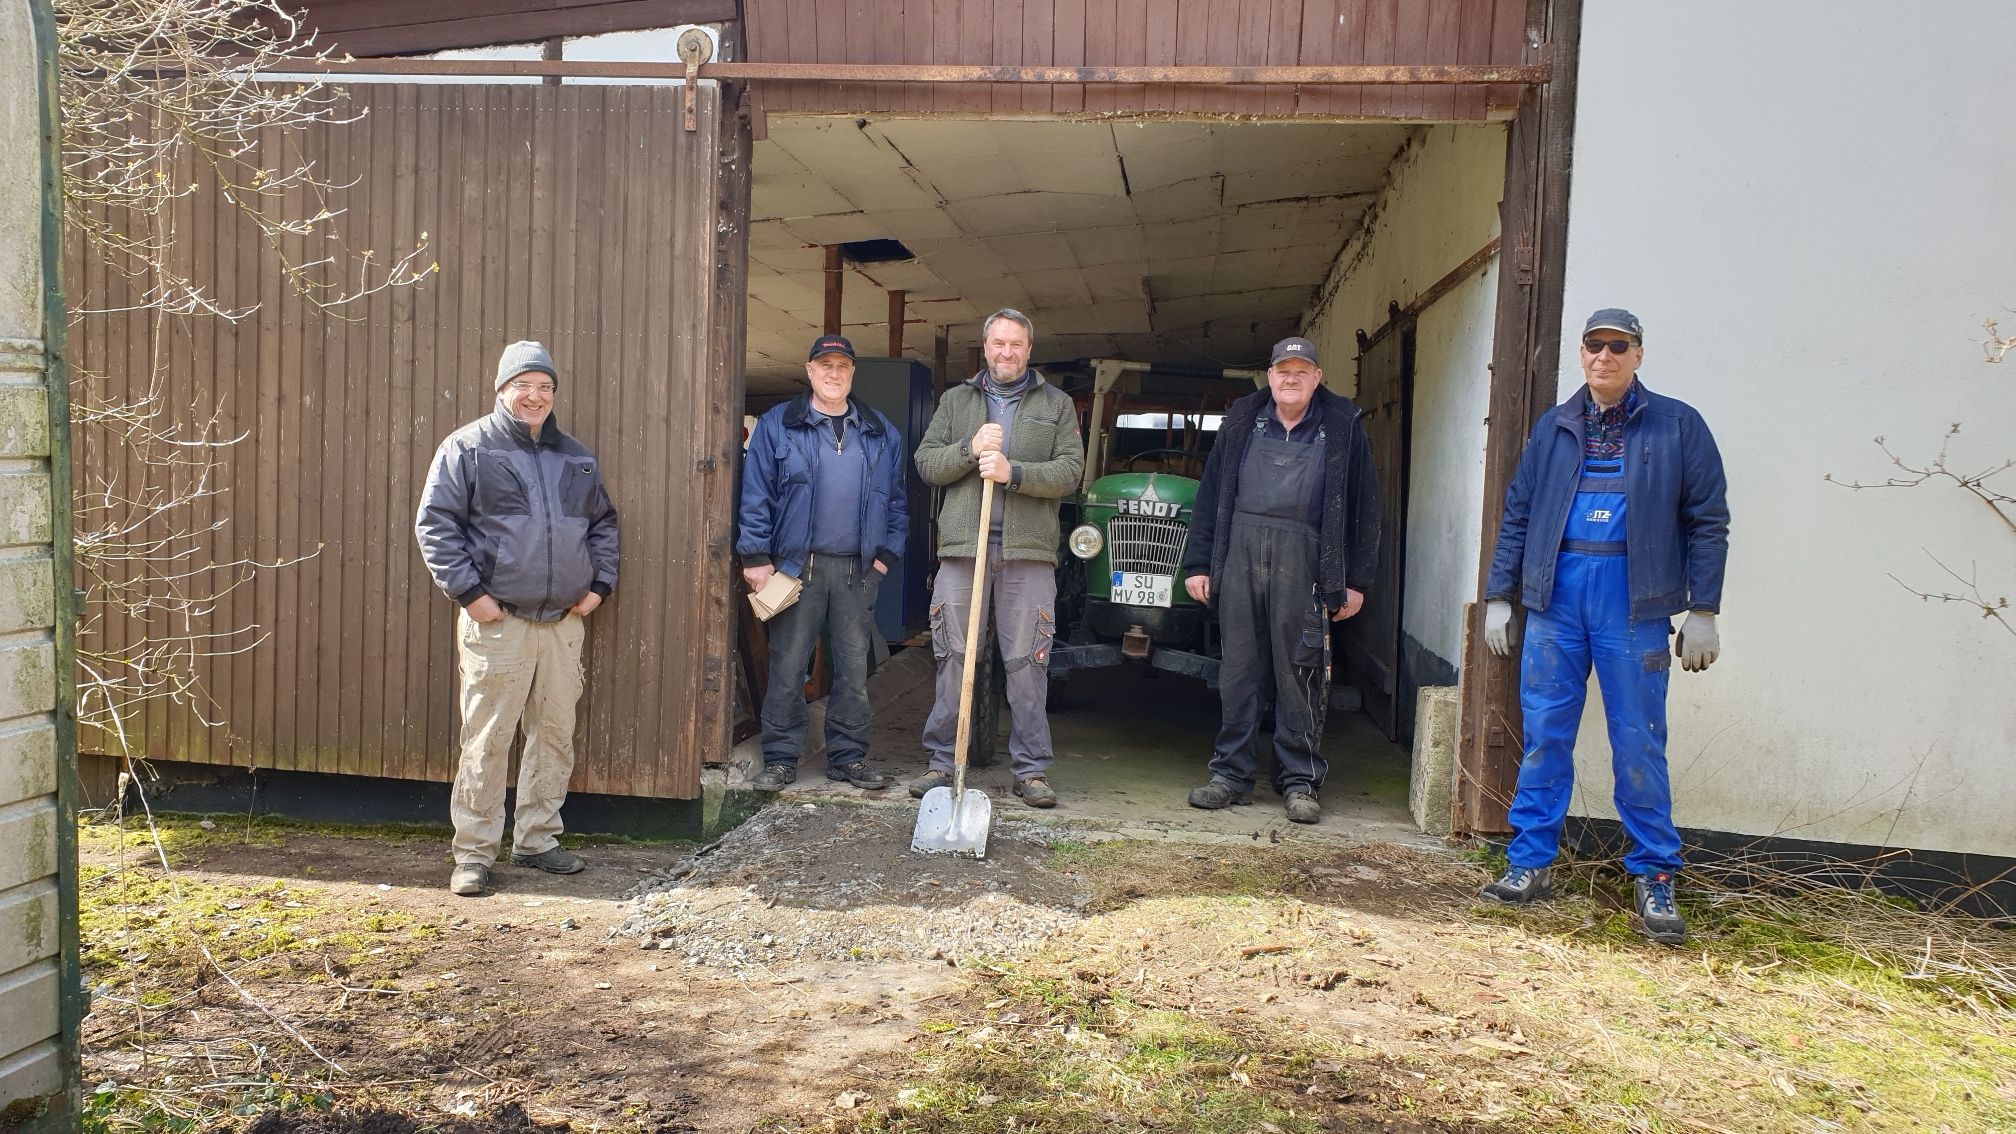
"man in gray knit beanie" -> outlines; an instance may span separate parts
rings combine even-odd
[[[498,399],[492,413],[453,432],[438,448],[420,502],[416,528],[422,555],[437,585],[462,608],[457,620],[462,726],[460,761],[451,799],[455,862],[449,889],[466,897],[484,892],[501,846],[510,745],[523,720],[525,740],[519,775],[511,863],[559,874],[574,874],[586,866],[581,857],[558,846],[559,812],[572,771],[575,709],[583,691],[584,620],[614,590],[618,561],[618,520],[593,453],[561,430],[552,414],[558,380],[551,354],[538,342],[520,341],[504,347],[494,381]]]

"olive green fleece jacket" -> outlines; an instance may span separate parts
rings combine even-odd
[[[1070,397],[1037,374],[1034,386],[1020,399],[1009,438],[1010,483],[996,486],[994,509],[1004,508],[1002,558],[1057,563],[1059,500],[1079,489],[1084,459],[1076,408]],[[981,489],[977,458],[971,450],[971,439],[987,421],[985,397],[976,379],[947,390],[914,456],[921,476],[930,485],[946,488],[938,517],[940,558],[960,558],[976,556]]]

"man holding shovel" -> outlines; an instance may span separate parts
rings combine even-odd
[[[946,489],[939,517],[939,563],[930,614],[937,673],[936,699],[921,738],[930,755],[930,771],[910,784],[911,795],[922,799],[932,787],[951,786],[956,738],[963,711],[962,680],[977,555],[987,555],[980,601],[991,605],[1004,665],[1012,727],[1010,748],[1016,795],[1032,807],[1051,808],[1058,798],[1046,779],[1053,754],[1045,707],[1049,653],[1053,634],[1059,501],[1078,487],[1085,458],[1072,399],[1029,368],[1034,326],[1022,312],[1003,308],[982,325],[987,369],[945,393],[915,457],[924,481]],[[983,479],[993,484],[987,531],[980,530]]]

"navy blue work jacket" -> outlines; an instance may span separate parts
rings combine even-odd
[[[759,418],[744,457],[737,549],[745,567],[772,564],[787,575],[798,577],[810,555],[813,511],[819,508],[852,507],[860,509],[862,542],[859,554],[863,564],[877,559],[893,569],[907,544],[907,464],[901,435],[882,413],[850,397],[849,401],[862,423],[860,438],[866,448],[867,474],[861,499],[854,501],[815,500],[818,432],[809,415],[810,391],[768,410]]]
[[[1699,413],[1686,403],[1654,393],[1639,383],[1639,402],[1624,428],[1624,482],[1629,589],[1633,621],[1666,617],[1688,610],[1719,612],[1727,554],[1728,514],[1724,468],[1713,436]],[[1507,498],[1485,594],[1488,601],[1519,599],[1528,609],[1545,610],[1552,599],[1556,560],[1583,468],[1586,386],[1540,418],[1523,453]]]

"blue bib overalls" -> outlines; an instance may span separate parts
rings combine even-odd
[[[1616,809],[1635,846],[1625,865],[1632,875],[1678,871],[1682,844],[1673,823],[1666,754],[1666,701],[1671,659],[1667,618],[1632,621],[1625,540],[1627,522],[1622,460],[1586,459],[1558,555],[1552,600],[1545,611],[1529,611],[1521,660],[1521,707],[1524,720],[1524,756],[1509,820],[1516,833],[1507,853],[1511,866],[1546,867],[1556,858],[1573,786],[1573,753],[1582,717],[1592,661],[1601,688],[1613,758]]]

